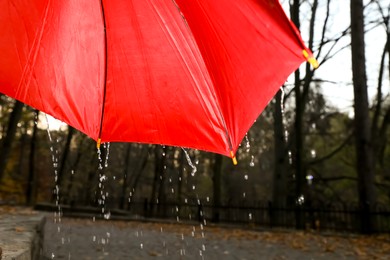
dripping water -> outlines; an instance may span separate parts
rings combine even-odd
[[[62,212],[60,202],[60,189],[58,181],[59,176],[58,175],[58,160],[59,162],[58,155],[58,149],[55,148],[56,145],[52,137],[50,129],[49,119],[47,114],[45,114],[46,123],[47,125],[46,129],[49,141],[51,157],[54,171],[54,182],[55,186],[53,191],[54,193],[55,198],[55,202],[57,209],[57,210],[54,214],[54,221],[60,223],[61,221],[61,216]],[[60,233],[60,228],[58,225],[58,230]]]
[[[193,163],[191,160],[191,159],[187,151],[183,148],[181,149],[184,151],[186,159],[189,165],[192,169],[191,174],[192,177],[194,177],[196,172],[197,172],[197,168]]]

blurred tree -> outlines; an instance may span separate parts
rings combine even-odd
[[[8,124],[7,125],[7,129],[5,137],[0,140],[0,152],[1,150],[0,159],[0,184],[1,182],[6,168],[7,162],[7,161],[11,152],[12,143],[15,137],[16,132],[18,123],[22,115],[22,111],[24,106],[24,104],[18,101],[15,101],[13,109],[9,116]]]
[[[369,116],[369,108],[367,88],[367,81],[365,63],[366,63],[365,52],[365,44],[364,13],[363,0],[351,0],[350,4],[351,8],[351,36],[352,58],[353,88],[354,86],[354,123],[356,148],[358,181],[359,201],[361,209],[361,228],[363,233],[371,233],[373,230],[373,219],[370,213],[375,203],[374,169],[371,133],[371,124]]]

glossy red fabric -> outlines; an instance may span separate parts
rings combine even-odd
[[[277,0],[98,0],[10,0],[0,2],[0,92],[45,112],[65,122],[95,139],[101,138],[102,142],[119,141],[162,144],[194,148],[218,153],[230,156],[231,151],[235,152],[245,134],[275,93],[293,71],[306,59],[301,52],[306,49],[296,29],[288,19]]]

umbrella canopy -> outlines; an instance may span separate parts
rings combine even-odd
[[[278,0],[78,0],[0,0],[0,92],[47,113],[83,132],[99,142],[119,141],[161,144],[194,148],[233,156],[247,131],[285,80],[304,61],[312,58],[312,54],[305,46],[298,32],[285,14]]]

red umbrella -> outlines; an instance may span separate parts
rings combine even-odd
[[[297,30],[286,16],[278,0],[44,0],[5,0],[0,2],[0,92],[45,112],[83,132],[98,142],[120,141],[162,144],[200,149],[233,157],[243,137],[272,97],[289,75],[305,60],[312,60],[312,54],[305,46]]]

